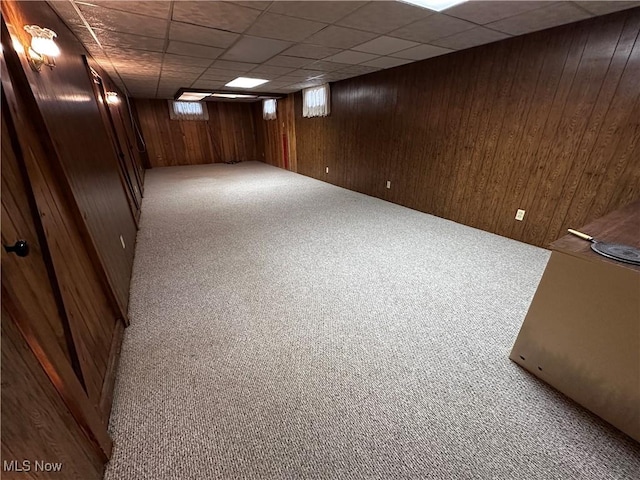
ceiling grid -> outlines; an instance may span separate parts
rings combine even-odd
[[[105,71],[131,96],[149,98],[172,98],[180,88],[225,90],[225,84],[239,76],[258,77],[269,81],[260,90],[286,94],[306,87],[339,80],[405,64],[500,40],[637,6],[640,2],[594,1],[469,1],[455,6],[440,13],[398,1],[152,1],[58,0],[49,2]]]

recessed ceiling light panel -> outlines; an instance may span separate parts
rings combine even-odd
[[[239,98],[256,98],[256,95],[238,94],[213,93],[215,94],[212,94],[213,97],[226,98],[234,99]]]
[[[226,87],[241,88],[253,88],[268,82],[269,80],[260,79],[245,77],[239,77],[225,85]]]
[[[399,0],[404,3],[408,3],[424,8],[439,12],[452,7],[459,4],[466,2],[468,0]]]
[[[199,101],[211,95],[211,93],[207,92],[208,93],[190,92],[185,92],[181,94],[181,96],[177,99],[180,101]]]

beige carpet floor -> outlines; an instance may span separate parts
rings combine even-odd
[[[258,163],[155,169],[148,172],[132,283],[129,327],[124,340],[110,425],[115,447],[105,476],[106,480],[255,479],[637,479],[640,471],[639,445],[510,362],[508,356],[547,261],[550,252]]]

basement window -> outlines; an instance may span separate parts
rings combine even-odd
[[[276,113],[277,103],[276,99],[267,99],[263,101],[263,120],[276,120]]]
[[[328,83],[317,87],[308,88],[303,90],[303,117],[310,117],[327,116],[330,111],[330,104],[329,100],[330,92]]]
[[[175,120],[189,120],[204,121],[208,120],[208,112],[205,106],[202,102],[197,102],[169,101],[169,107],[170,119]]]

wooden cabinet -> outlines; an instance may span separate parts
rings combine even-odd
[[[553,251],[510,356],[512,360],[640,442],[640,267],[605,258],[592,251],[588,242],[567,234],[551,245]],[[640,200],[629,205],[579,229],[602,241],[640,247]]]

